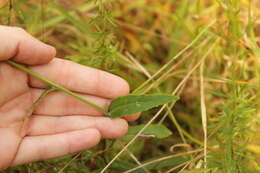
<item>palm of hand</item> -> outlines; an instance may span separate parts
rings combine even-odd
[[[103,116],[101,112],[61,92],[55,91],[47,95],[29,116],[28,110],[41,94],[48,86],[13,67],[3,62],[0,62],[0,139],[1,143],[0,148],[0,170],[13,166],[35,161],[48,159],[80,151],[91,147],[95,145],[103,138],[116,138],[125,134],[127,130],[127,122],[123,119],[116,119],[112,120]],[[104,108],[108,107],[110,100],[118,96],[128,94],[129,90],[128,84],[120,78],[111,74],[91,68],[85,67],[65,60],[55,59],[48,64],[29,67],[30,69],[55,82],[73,91]],[[54,55],[49,53],[50,58],[42,45],[26,35],[16,42],[16,48],[11,49],[9,44],[10,42],[5,43],[5,33],[0,37],[3,41],[3,45],[7,44],[7,51],[3,52],[0,46],[0,61],[7,58],[15,55],[14,60],[28,64],[42,64],[41,56],[46,59],[51,59]],[[124,118],[128,120],[134,120],[139,116],[132,116]],[[0,35],[6,30],[6,27],[0,27]],[[19,49],[18,53],[4,54]],[[23,58],[28,57],[35,57],[36,60]],[[27,115],[29,121],[22,121]],[[30,51],[32,47],[36,48],[35,52]],[[18,31],[7,30],[13,34]],[[17,45],[21,46],[17,49]]]

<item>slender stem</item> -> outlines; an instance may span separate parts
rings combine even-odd
[[[73,92],[53,82],[48,80],[40,75],[32,71],[26,67],[15,62],[11,60],[6,60],[7,63],[19,69],[24,72],[25,72],[30,75],[46,83],[51,86],[57,90],[61,91],[83,102],[84,103],[88,104],[94,107],[106,115],[109,115],[108,111],[107,111],[101,107],[94,103],[88,100]]]
[[[44,98],[51,92],[56,90],[56,88],[52,87],[50,88],[49,88],[43,91],[42,93],[36,101],[30,106],[26,112],[26,115],[23,117],[22,122],[23,122],[22,125],[20,132],[20,136],[23,137],[24,137],[24,136],[26,132],[26,127],[28,123],[29,118],[32,114],[36,106],[41,103]]]

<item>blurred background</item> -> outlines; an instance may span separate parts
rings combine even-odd
[[[37,38],[56,47],[58,52],[57,57],[71,60],[81,64],[105,70],[123,77],[130,83],[132,93],[140,94],[151,93],[172,93],[180,96],[180,100],[164,107],[160,107],[144,112],[139,120],[132,123],[127,136],[117,140],[104,140],[95,148],[76,154],[57,159],[30,164],[6,170],[5,172],[22,173],[27,172],[48,173],[46,172],[91,173],[105,172],[112,173],[173,173],[177,172],[186,173],[256,173],[260,171],[260,49],[260,0],[254,0],[36,0],[0,0],[0,25],[20,26]],[[151,124],[115,161],[110,162],[147,123]],[[155,116],[155,121],[149,121]]]

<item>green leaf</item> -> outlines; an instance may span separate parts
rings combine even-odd
[[[229,98],[229,96],[225,94],[218,91],[210,90],[207,91],[207,92],[215,96],[226,98]]]
[[[119,97],[113,100],[109,108],[109,115],[113,118],[118,118],[123,116],[135,114],[135,113],[145,111],[163,104],[178,100],[180,98],[179,97],[171,95],[165,94],[159,94],[143,95],[139,95],[129,94],[131,95],[123,96]]]
[[[142,134],[147,135],[153,135],[158,138],[163,139],[161,138],[165,138],[171,135],[172,133],[167,127],[162,124],[152,124],[146,128]],[[130,126],[128,131],[128,135],[134,135],[140,131],[145,125],[146,124],[141,124],[143,125],[131,126]]]

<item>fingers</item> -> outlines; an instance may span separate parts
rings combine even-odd
[[[17,69],[5,63],[1,63],[0,61],[0,106],[1,106],[11,100],[21,95],[29,90],[27,78],[27,75],[21,72]],[[0,44],[1,46],[1,42],[0,41]]]
[[[94,146],[100,142],[101,136],[98,130],[94,129],[86,129],[70,132],[59,134],[42,136],[26,137],[23,140],[20,146],[15,159],[11,166],[19,165],[27,163],[32,162],[49,159],[66,155],[84,150]]]
[[[133,115],[129,115],[125,117],[124,117],[127,121],[132,122],[138,119],[141,115],[141,113],[137,113]]]
[[[125,134],[127,133],[128,127],[126,120],[122,119],[110,119],[106,117],[101,117],[79,116],[71,116],[59,117],[39,116],[33,116],[30,122],[29,129],[27,134],[30,135],[34,136],[43,135],[48,135],[58,133],[62,133],[70,131],[85,129],[94,128],[98,130],[103,138],[117,138],[121,137]]]
[[[89,105],[82,102],[77,99],[62,92],[56,91],[55,92],[49,93],[34,110],[34,114],[47,115],[57,116],[70,115],[83,115],[100,116],[104,114],[92,106]],[[96,104],[105,109],[107,109],[110,103],[110,100],[94,96],[79,94],[79,95]],[[38,89],[31,89],[32,97],[34,101],[36,101],[44,90]]]
[[[48,79],[76,92],[98,96],[106,98],[114,98],[120,96],[125,95],[129,93],[129,86],[126,81],[119,77],[109,73],[99,70],[93,68],[87,67],[65,60],[55,58],[55,59],[48,64],[39,66],[34,66],[30,69],[37,73],[38,73]],[[34,87],[40,88],[44,88],[48,87],[46,84],[34,78],[30,78],[30,85]]]
[[[0,107],[0,128],[5,128],[17,126],[22,120],[25,115],[26,117],[28,113],[27,108],[32,104],[31,101],[31,95],[28,91],[27,93],[22,94],[19,96],[18,96],[10,101],[1,106]],[[0,141],[0,146],[1,144],[1,139]],[[0,96],[1,98],[1,94]],[[1,153],[0,155],[1,157]]]
[[[0,166],[0,171],[5,169],[10,166],[15,155],[18,147],[21,140],[20,136],[17,135],[17,128],[0,128]]]
[[[55,56],[56,52],[54,48],[34,38],[23,30],[23,29],[15,27],[9,27],[0,25],[0,44],[1,42],[0,51],[0,61],[5,60],[11,58],[16,61],[22,63],[30,65],[43,64],[48,62]]]

